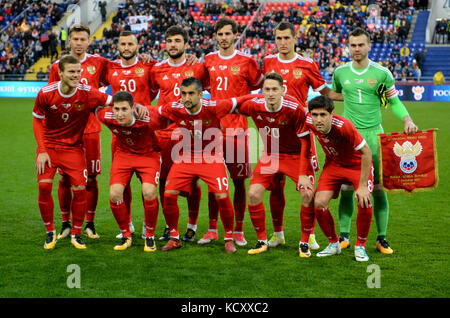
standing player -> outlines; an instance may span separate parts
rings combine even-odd
[[[68,55],[59,60],[59,75],[62,80],[46,85],[39,91],[33,111],[33,129],[38,146],[36,162],[36,170],[38,175],[39,195],[39,206],[42,218],[46,227],[47,234],[44,249],[51,249],[55,247],[56,237],[53,219],[53,211],[54,205],[51,193],[53,180],[57,167],[71,185],[73,196],[71,205],[73,226],[71,243],[77,248],[82,249],[86,248],[81,238],[81,230],[87,210],[86,191],[87,176],[86,163],[82,143],[83,132],[88,122],[90,114],[98,106],[111,104],[112,97],[86,85],[80,84],[81,72],[81,64],[76,57]]]
[[[326,158],[323,170],[319,178],[314,200],[315,213],[320,226],[330,244],[316,256],[323,257],[340,254],[341,250],[340,244],[335,230],[334,221],[328,207],[330,200],[338,197],[341,184],[350,183],[357,189],[355,193],[358,206],[358,213],[356,221],[357,229],[357,238],[355,249],[355,257],[357,261],[368,261],[369,259],[365,251],[365,243],[369,233],[372,216],[371,193],[373,189],[373,171],[371,150],[362,136],[348,119],[334,114],[334,108],[333,101],[325,96],[320,96],[309,101],[308,106],[309,112],[307,116],[305,129],[299,135],[302,139],[302,147],[310,144],[309,131],[314,132],[323,148]],[[306,174],[305,164],[300,167],[300,174],[298,186],[314,190],[314,186]],[[313,215],[307,218],[310,227],[313,223]]]
[[[258,65],[254,58],[235,49],[234,44],[238,31],[237,22],[228,18],[220,18],[215,25],[215,32],[219,50],[209,54],[205,57],[204,64],[209,73],[211,98],[215,100],[229,98],[249,94],[252,87],[260,87],[263,78]],[[251,177],[251,166],[249,152],[249,139],[247,118],[236,114],[230,114],[221,119],[224,136],[224,158],[234,184],[235,191],[234,196],[235,224],[234,237],[237,245],[243,246],[247,244],[243,231],[243,225],[246,206],[246,196],[245,179]],[[214,195],[209,194],[209,231],[197,243],[204,244],[218,239],[217,226],[218,208]]]
[[[159,90],[158,106],[177,101],[181,98],[181,91],[180,87],[181,83],[185,78],[194,77],[200,80],[206,89],[209,85],[209,81],[207,72],[203,64],[199,63],[188,65],[185,51],[188,44],[188,34],[184,29],[179,26],[170,26],[165,33],[166,48],[169,58],[154,65],[151,72],[152,84],[152,89],[155,91]],[[161,154],[162,160],[159,189],[161,202],[164,204],[164,195],[166,180],[174,158],[171,157],[174,140],[172,139],[175,126],[171,125],[167,129],[159,130],[157,133],[160,145],[162,150]],[[193,181],[193,189],[187,199],[188,203],[189,215],[188,227],[183,240],[188,241],[193,241],[195,237],[196,226],[201,196],[201,189],[197,181]],[[169,236],[168,227],[166,226],[164,233],[160,240],[168,240]]]
[[[275,40],[279,53],[275,55],[270,55],[264,58],[262,70],[263,74],[270,72],[278,72],[283,78],[283,83],[284,93],[293,97],[300,102],[306,103],[307,100],[309,87],[312,87],[317,92],[336,100],[342,100],[342,96],[332,91],[326,84],[319,71],[318,65],[311,59],[303,57],[295,52],[295,44],[297,41],[295,26],[288,22],[280,22],[275,29]],[[274,247],[285,242],[283,231],[283,216],[285,204],[284,191],[285,178],[283,177],[274,181],[270,197],[270,204],[274,229],[274,233],[269,241],[269,246]],[[317,158],[315,148],[314,138],[311,134],[312,142],[312,155],[310,159],[316,170],[318,170]],[[314,234],[310,236],[311,249],[318,249],[319,245],[316,242]],[[314,209],[311,205],[310,210]]]
[[[209,192],[213,193],[219,206],[220,216],[224,226],[225,252],[233,254],[236,250],[233,240],[233,233],[234,211],[228,192],[228,179],[222,151],[223,137],[220,128],[220,119],[233,112],[237,105],[248,99],[250,95],[237,98],[213,101],[202,99],[202,83],[194,77],[183,79],[180,88],[182,97],[181,102],[174,102],[163,105],[159,109],[160,114],[174,122],[180,129],[181,139],[173,148],[172,153],[178,152],[167,178],[164,199],[163,210],[170,233],[170,241],[161,249],[167,251],[181,247],[178,228],[179,211],[177,200],[181,191],[192,192],[192,182],[197,179],[201,179],[209,186]]]
[[[101,156],[100,139],[101,125],[93,113],[91,114],[83,136],[83,147],[85,152],[88,176],[87,186],[86,187],[88,207],[88,213],[86,217],[86,221],[85,232],[89,238],[95,239],[100,237],[95,231],[94,221],[95,213],[98,200],[98,188],[97,175],[101,173]],[[68,37],[68,41],[72,55],[79,59],[82,68],[81,79],[81,83],[92,87],[98,90],[101,76],[108,62],[108,60],[100,56],[87,54],[86,52],[89,45],[90,30],[87,26],[80,24],[75,24],[69,28]],[[70,222],[70,209],[72,197],[70,187],[70,185],[64,175],[60,175],[58,191],[58,196],[62,219],[62,229],[57,239],[65,238],[70,232],[71,227]],[[49,83],[60,80],[58,69],[59,69],[59,60],[51,65],[49,77]]]
[[[382,189],[379,183],[379,161],[377,135],[383,132],[381,124],[381,106],[387,107],[388,101],[395,115],[404,122],[404,132],[409,133],[415,133],[418,129],[412,120],[402,102],[399,100],[394,78],[389,70],[370,60],[368,56],[371,47],[369,33],[361,28],[357,28],[348,34],[348,40],[352,61],[336,69],[333,75],[333,91],[342,92],[344,99],[344,111],[343,116],[349,119],[355,126],[367,142],[372,151],[374,170],[374,189],[373,193],[374,213],[377,229],[377,249],[384,254],[392,254],[393,252],[386,239],[386,235],[389,215],[389,207],[386,193]],[[344,186],[342,190],[339,205],[340,239],[342,249],[350,246],[349,239],[350,225],[354,206],[353,199],[353,188]]]
[[[283,79],[280,74],[272,72],[265,75],[263,85],[264,98],[257,97],[244,103],[238,110],[241,115],[251,116],[258,129],[264,145],[264,152],[254,169],[253,176],[250,182],[248,207],[251,220],[257,234],[258,241],[255,247],[249,250],[247,254],[258,254],[267,251],[268,245],[265,227],[265,208],[262,201],[265,191],[271,186],[278,175],[286,175],[297,184],[299,175],[300,157],[301,152],[310,153],[310,147],[306,148],[302,147],[300,141],[297,136],[297,132],[301,130],[305,121],[304,103],[283,95]],[[313,191],[301,188],[300,193],[302,204],[300,214],[303,229],[304,225],[303,215],[309,211],[312,203]],[[308,160],[305,165],[309,167],[309,176],[314,179],[314,171]],[[312,231],[311,226],[304,231]],[[309,254],[309,248],[307,244],[308,249],[304,252]]]
[[[139,48],[138,42],[134,33],[130,31],[122,31],[119,36],[118,43],[118,48],[120,56],[120,60],[109,63],[104,75],[101,80],[102,83],[111,85],[113,94],[120,91],[126,91],[132,93],[135,104],[146,105],[150,105],[156,94],[151,91],[151,83],[150,70],[157,61],[151,61],[144,64],[137,56]],[[125,186],[124,195],[124,201],[128,211],[130,231],[134,233],[134,226],[131,220],[131,215],[130,211],[132,194],[130,185]],[[112,148],[112,155],[114,152],[116,137],[113,133]],[[143,229],[143,237],[145,237],[145,232]],[[121,238],[121,233],[116,237]]]
[[[159,148],[154,130],[165,127],[165,123],[155,109],[151,111],[149,116],[139,119],[134,118],[134,99],[131,93],[124,91],[120,91],[113,96],[113,108],[98,110],[96,114],[99,120],[109,128],[116,137],[116,142],[111,169],[110,186],[110,203],[111,209],[122,233],[122,241],[113,248],[117,250],[123,250],[131,246],[131,236],[128,209],[124,202],[124,191],[134,173],[138,174],[142,184],[142,194],[144,203],[145,219],[145,241],[144,252],[156,252],[156,245],[154,241],[154,233],[156,225],[159,207],[156,192],[159,177],[160,161]]]

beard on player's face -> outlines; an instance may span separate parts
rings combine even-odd
[[[172,52],[168,51],[169,58],[170,57],[173,59],[177,59],[181,57],[185,52],[184,50],[178,50],[180,51],[176,51],[176,53],[170,53]]]
[[[120,56],[120,57],[126,60],[129,60],[133,58],[137,55],[137,50],[133,51],[132,52],[127,54],[126,56],[125,53],[126,52],[120,52],[119,50]]]

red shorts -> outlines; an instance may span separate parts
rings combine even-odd
[[[171,140],[170,138],[161,137],[158,137],[158,142],[161,149],[161,163],[160,178],[164,180],[166,180],[173,164],[172,155],[172,149],[174,145],[179,141],[175,140]]]
[[[88,174],[90,176],[92,176],[101,174],[101,149],[100,132],[94,133],[85,133],[83,136],[83,148],[85,152],[86,162]]]
[[[167,178],[166,186],[165,190],[173,190],[186,192],[190,194],[192,189],[192,184],[193,180],[199,178],[207,184],[210,192],[215,193],[228,193],[228,178],[226,168],[224,162],[202,163],[189,163],[181,162],[179,163],[174,163]]]
[[[273,182],[276,181],[275,176],[281,174],[288,176],[296,185],[298,183],[299,169],[299,165],[300,155],[293,155],[283,154],[268,156],[263,154],[254,169],[252,178],[249,185],[256,184],[261,184],[267,189],[274,187]],[[315,183],[315,177],[312,165],[308,165],[308,170],[307,174],[313,183]]]
[[[111,167],[110,185],[115,184],[121,184],[125,186],[128,184],[134,172],[138,175],[142,183],[149,183],[157,186],[159,181],[160,167],[161,160],[159,153],[155,152],[143,155],[139,154],[128,153],[120,151],[116,151]]]
[[[249,135],[245,135],[241,135],[231,136],[224,136],[224,142],[223,146],[225,162],[227,167],[230,174],[231,179],[245,179],[251,177],[252,173],[252,169],[250,161],[249,140]]]
[[[325,164],[322,172],[319,178],[316,192],[323,191],[333,191],[334,193],[333,197],[335,200],[338,196],[342,184],[352,184],[355,190],[359,185],[361,171],[360,166],[350,167],[343,167],[331,161]],[[371,170],[367,184],[370,194],[373,190],[373,164]]]
[[[38,181],[46,179],[51,179],[52,181],[57,170],[59,174],[67,176],[71,185],[77,186],[82,185],[86,185],[87,181],[87,174],[85,158],[85,154],[81,148],[62,149],[54,148],[48,148],[47,152],[50,157],[51,164],[51,168],[45,167],[44,173],[37,176]]]

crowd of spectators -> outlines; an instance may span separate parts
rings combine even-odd
[[[294,24],[298,32],[297,52],[313,59],[319,63],[322,74],[328,81],[336,67],[350,60],[350,56],[345,37],[351,29],[358,26],[369,27],[373,43],[397,43],[401,46],[408,35],[414,10],[427,7],[427,0],[401,0],[395,1],[361,0],[319,1],[305,10],[302,1],[285,9],[274,5],[266,7],[262,15],[257,15],[251,24],[239,23],[239,34],[246,33],[240,49],[254,56],[260,65],[265,55],[276,53],[273,29],[280,21],[288,21]],[[213,34],[215,21],[222,16],[252,16],[262,3],[255,1],[220,1],[208,0],[200,5],[194,1],[178,0],[162,0],[138,1],[126,0],[116,13],[109,28],[105,28],[100,39],[94,38],[87,52],[113,59],[118,58],[117,39],[122,30],[131,30],[132,26],[129,20],[133,15],[146,17],[147,28],[136,32],[140,46],[140,52],[148,53],[158,61],[166,58],[164,38],[164,32],[170,25],[179,24],[188,31],[190,38],[187,53],[195,54],[201,61],[207,53],[217,50]],[[2,8],[2,16],[0,23],[10,20],[28,8],[24,15],[12,22],[0,36],[0,73],[24,75],[40,56],[50,56],[53,61],[57,56],[58,37],[49,30],[60,18],[65,8],[49,1],[38,3],[32,0],[9,1]],[[411,77],[420,78],[420,63],[417,61],[418,68],[412,66],[407,59],[395,60],[391,59],[379,61],[391,69],[398,80]],[[380,7],[380,19],[375,24],[368,20],[368,6],[375,3]],[[209,19],[198,19],[198,12]],[[420,62],[421,55],[415,59]]]
[[[19,0],[17,1],[6,1],[1,3],[0,12],[1,10],[0,22],[2,29],[0,37],[0,75],[2,79],[23,79],[28,72],[34,73],[31,67],[41,56],[49,57],[54,60],[58,55],[57,47],[59,44],[57,34],[50,29],[61,19],[63,14],[69,3],[59,4],[48,1]]]
[[[435,30],[434,43],[439,44],[450,44],[450,20],[446,19],[439,19],[436,23]]]

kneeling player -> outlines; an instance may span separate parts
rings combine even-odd
[[[166,251],[181,247],[178,228],[179,210],[177,202],[178,195],[183,191],[190,193],[192,189],[192,181],[198,178],[208,184],[209,192],[214,193],[219,207],[220,216],[225,230],[225,252],[233,254],[236,250],[233,240],[234,211],[228,192],[228,179],[222,151],[223,136],[220,127],[220,119],[233,112],[237,105],[250,98],[249,95],[237,98],[219,100],[215,101],[202,99],[202,83],[197,79],[192,77],[184,79],[180,86],[182,98],[181,102],[175,102],[163,105],[159,109],[160,114],[174,122],[180,129],[182,140],[175,145],[172,151],[173,164],[167,178],[164,196],[163,210],[170,233],[170,241],[161,249]]]
[[[254,170],[248,193],[249,199],[248,209],[252,223],[256,231],[258,239],[256,246],[248,251],[249,254],[257,254],[267,251],[268,246],[273,247],[284,243],[284,232],[274,233],[280,238],[271,245],[268,244],[265,226],[265,208],[262,201],[264,193],[278,180],[279,175],[286,175],[297,184],[299,175],[299,169],[302,152],[310,153],[310,144],[307,149],[302,146],[297,136],[297,132],[303,128],[305,121],[304,104],[291,97],[283,96],[283,79],[280,74],[272,72],[265,75],[263,85],[264,99],[259,96],[246,102],[238,108],[239,113],[246,116],[251,116],[257,127],[264,144],[264,151]],[[301,188],[300,193],[302,203],[300,214],[303,229],[303,216],[313,214],[313,191]],[[310,257],[308,241],[309,234],[305,241],[302,236],[299,247],[299,257]],[[314,181],[314,171],[309,159],[305,159],[309,177]],[[312,230],[313,226],[309,226],[308,231]]]
[[[355,246],[355,257],[357,261],[369,261],[365,248],[365,244],[369,232],[372,216],[371,193],[373,189],[373,171],[371,151],[366,142],[350,121],[343,117],[334,114],[334,105],[332,100],[324,96],[319,96],[308,102],[309,115],[307,115],[305,128],[299,135],[302,142],[302,147],[310,144],[309,132],[314,132],[324,151],[326,158],[323,170],[319,178],[314,201],[315,212],[319,224],[330,244],[323,250],[316,255],[321,257],[340,254],[341,249],[338,237],[336,233],[333,218],[328,208],[328,204],[332,198],[337,198],[341,185],[349,183],[353,185],[356,190],[355,195],[358,206],[358,212],[356,221],[357,229],[357,240]],[[304,164],[300,169],[300,174],[298,186],[313,190],[313,186],[306,174]]]
[[[134,118],[134,102],[133,97],[129,92],[121,91],[114,95],[112,108],[98,110],[96,114],[99,120],[109,128],[116,137],[116,145],[111,168],[110,187],[110,207],[122,234],[122,241],[113,248],[117,250],[124,250],[131,246],[132,241],[130,232],[128,211],[123,198],[125,188],[134,173],[138,175],[142,183],[142,193],[144,202],[145,220],[145,242],[144,251],[153,253],[156,249],[154,234],[158,213],[158,201],[156,193],[159,178],[160,162],[160,150],[156,141],[155,130],[165,128],[166,124],[156,110],[149,109],[149,116],[139,119]]]

